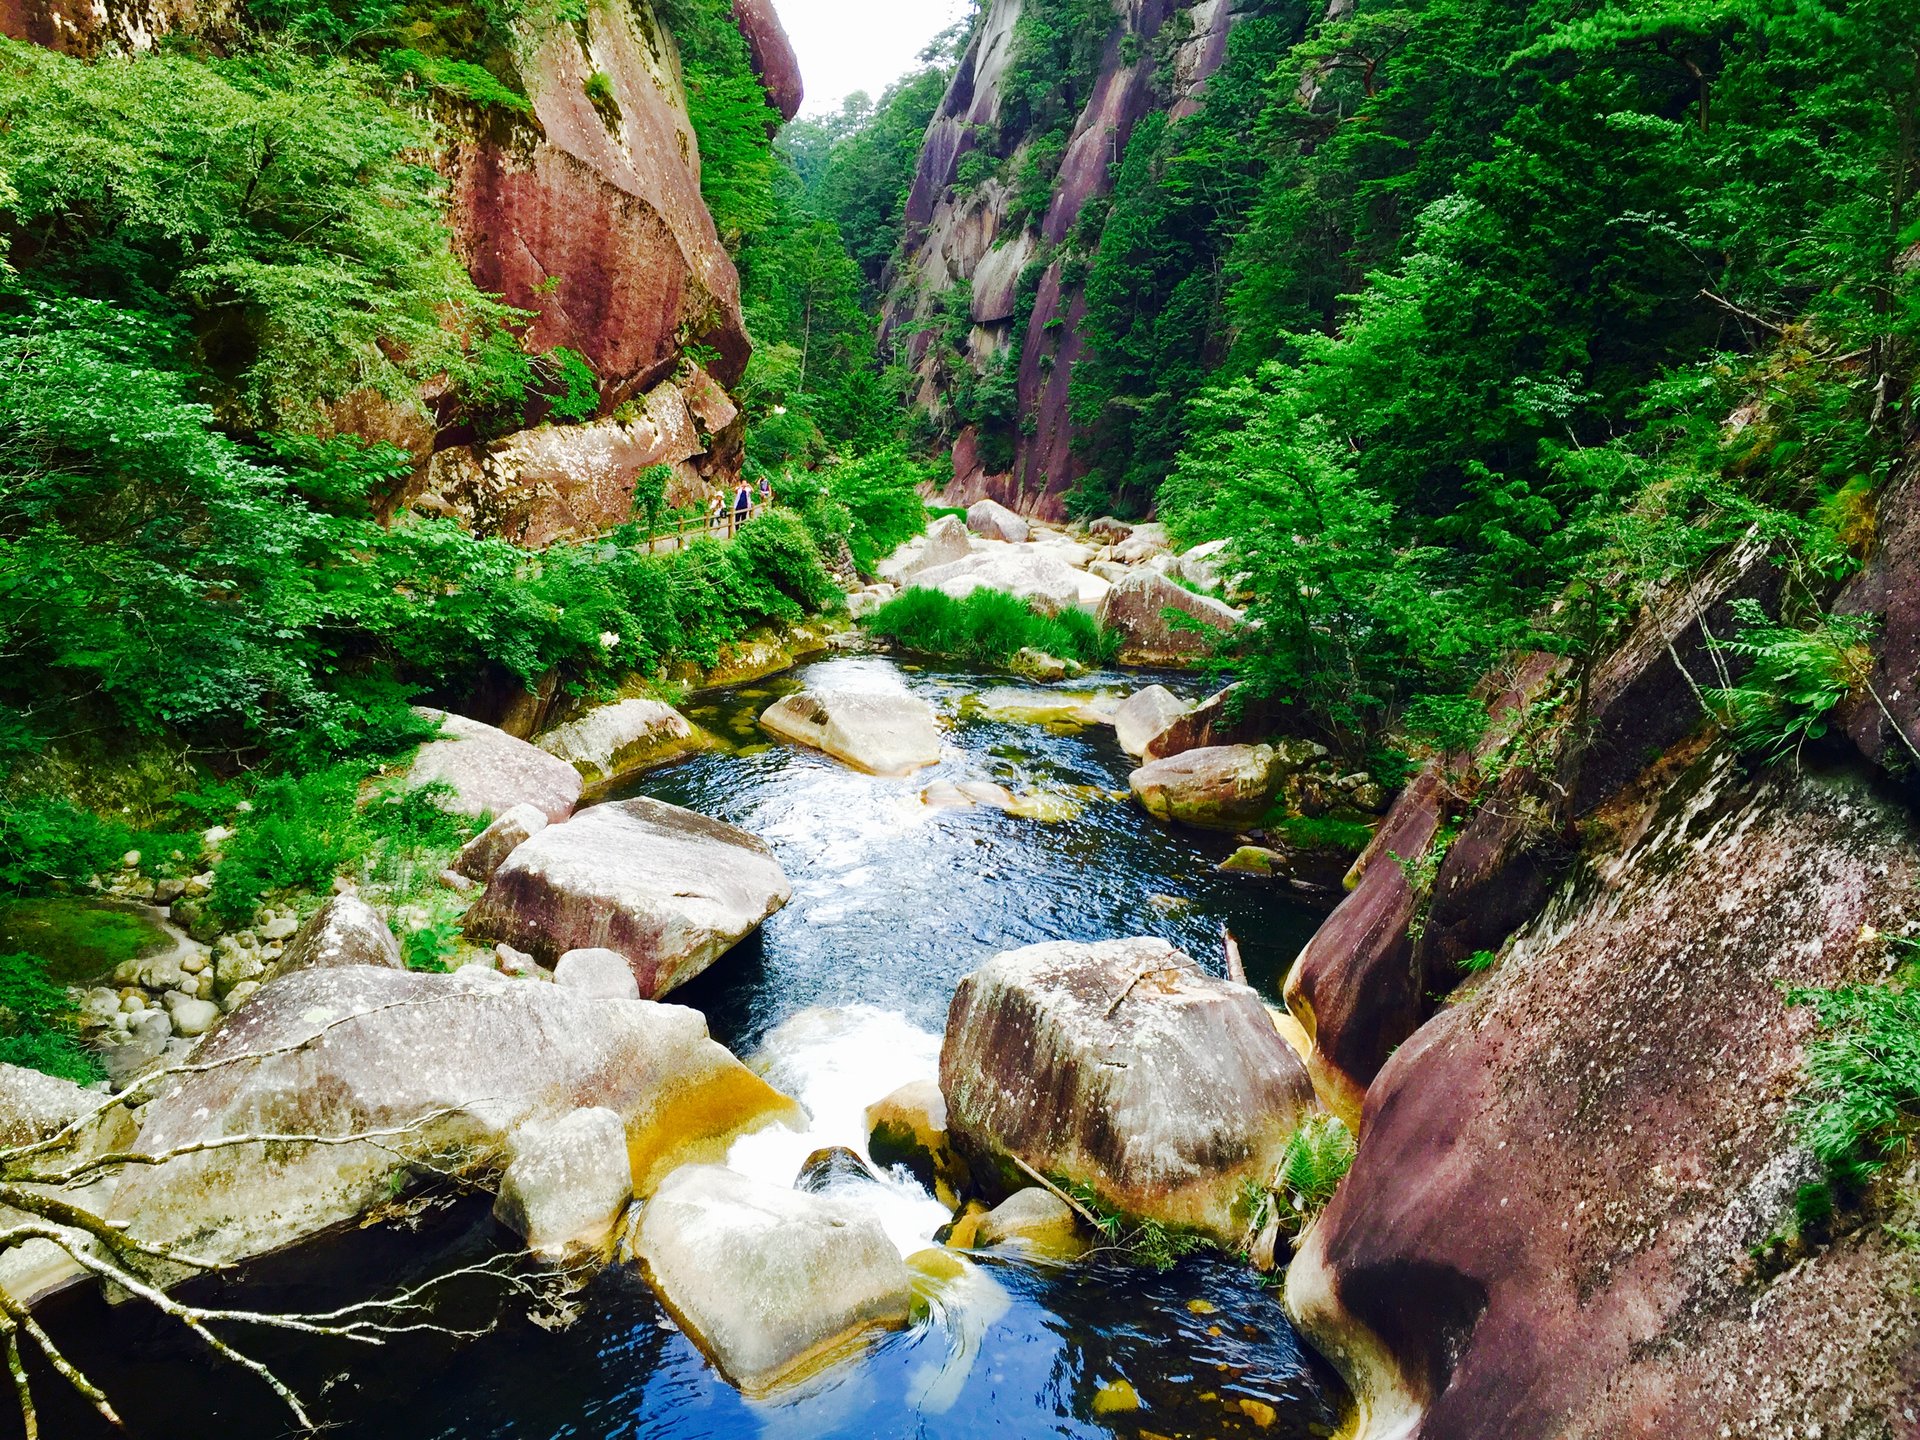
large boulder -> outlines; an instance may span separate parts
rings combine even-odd
[[[611,1249],[619,1221],[633,1197],[632,1175],[623,1119],[611,1109],[591,1105],[574,1110],[549,1124],[524,1124],[509,1137],[510,1158],[493,1211],[498,1219],[524,1239],[530,1252],[542,1262],[570,1266],[603,1259]]]
[[[899,692],[808,691],[785,697],[767,708],[760,716],[760,725],[779,737],[817,749],[859,769],[878,775],[906,775],[939,761],[942,735],[933,709],[922,699]]]
[[[1222,589],[1223,581],[1220,569],[1229,540],[1215,540],[1195,546],[1179,556],[1171,572],[1178,578],[1208,593],[1217,593]]]
[[[1159,759],[1204,747],[1257,742],[1278,733],[1300,729],[1304,717],[1287,704],[1254,698],[1240,685],[1228,686],[1179,716],[1146,744],[1145,759]]]
[[[685,1332],[730,1381],[751,1394],[764,1393],[789,1377],[814,1370],[876,1328],[901,1328],[910,1320],[911,1292],[908,1268],[876,1217],[853,1201],[767,1185],[717,1165],[686,1166],[669,1177],[644,1209],[634,1245],[651,1285]]]
[[[1024,518],[990,498],[983,498],[967,508],[966,527],[973,532],[989,539],[1018,544],[1026,542],[1030,534],[1030,526]]]
[[[1216,599],[1184,589],[1164,575],[1145,569],[1136,571],[1109,589],[1095,616],[1103,627],[1117,631],[1121,638],[1119,660],[1129,664],[1181,664],[1208,657],[1232,642],[1245,622],[1240,612]],[[1177,626],[1165,616],[1168,609],[1190,618],[1199,627]]]
[[[914,586],[938,590],[952,599],[963,600],[980,588],[1000,590],[1024,600],[1043,614],[1054,615],[1071,608],[1095,612],[1112,586],[1098,575],[1075,569],[1049,550],[1029,546],[987,547],[961,560],[923,570],[913,577]]]
[[[1361,1407],[1356,1434],[1454,1440],[1506,1437],[1911,1435],[1920,1401],[1920,1253],[1901,1234],[1917,1225],[1910,1169],[1867,1207],[1867,1224],[1826,1226],[1798,1197],[1819,1176],[1794,1109],[1816,1016],[1792,991],[1881,980],[1892,957],[1882,936],[1915,922],[1920,840],[1912,815],[1860,778],[1784,767],[1752,780],[1726,757],[1712,754],[1613,805],[1592,828],[1581,866],[1507,946],[1497,964],[1399,1047],[1369,1087],[1357,1160],[1329,1208],[1309,1229],[1287,1275],[1286,1302],[1308,1338],[1343,1369]]]
[[[1202,748],[1148,763],[1130,772],[1129,786],[1144,808],[1157,819],[1213,829],[1239,830],[1257,822],[1271,806],[1286,775],[1306,763],[1306,746],[1294,740],[1276,745],[1234,745]]]
[[[626,956],[644,998],[655,999],[699,973],[789,900],[791,889],[770,848],[758,837],[685,809],[651,799],[634,799],[589,807],[564,825],[551,825],[518,847],[496,872],[466,920],[469,933],[480,939],[503,941],[550,966],[572,949],[609,948]]]
[[[1410,882],[1408,870],[1425,856],[1445,816],[1450,794],[1443,768],[1436,763],[1426,766],[1402,792],[1356,865],[1360,881],[1309,940],[1288,971],[1284,992],[1288,1009],[1313,1039],[1309,1069],[1323,1103],[1357,1133],[1365,1090],[1393,1050],[1413,1032],[1425,1014],[1427,992],[1411,962],[1416,914],[1425,897]]]
[[[909,541],[877,565],[876,572],[884,581],[900,584],[926,571],[963,560],[973,553],[973,545],[967,526],[953,515],[935,517],[924,534]]]
[[[601,948],[571,950],[560,957],[553,968],[553,983],[592,997],[620,1000],[640,999],[638,984],[626,957],[617,951]]]
[[[297,971],[357,966],[373,966],[399,969],[404,967],[400,946],[387,922],[365,902],[352,894],[334,895],[309,917],[286,944],[277,960],[258,978],[269,979]]]
[[[440,721],[440,737],[421,746],[405,778],[409,787],[440,783],[452,788],[445,807],[456,814],[499,816],[519,804],[533,804],[552,822],[567,819],[581,794],[581,778],[571,765],[492,726],[458,715],[423,709],[421,715]]]
[[[10,1064],[0,1063],[0,1149],[11,1149],[42,1142],[97,1111],[105,1098],[71,1081]]]
[[[541,735],[536,742],[540,749],[573,765],[587,788],[598,790],[701,749],[708,740],[672,706],[658,700],[635,698],[593,708]]]
[[[487,1174],[507,1158],[507,1137],[530,1126],[550,1125],[583,1104],[604,1107],[620,1117],[636,1192],[645,1195],[667,1170],[685,1161],[718,1157],[739,1133],[796,1115],[795,1107],[709,1039],[699,1012],[650,1002],[612,1002],[471,967],[447,976],[353,966],[297,972],[269,983],[198,1047],[194,1071],[170,1082],[146,1109],[137,1147],[148,1155],[188,1152],[123,1174],[108,1213],[135,1238],[225,1262],[267,1253],[360,1216],[413,1173]],[[316,1136],[322,1143],[240,1136]]]
[[[978,1180],[1022,1189],[1032,1177],[1013,1160],[1058,1181],[1090,1184],[1105,1205],[1129,1215],[1201,1232],[1223,1243],[1235,1243],[1246,1218],[1233,1213],[1242,1185],[1270,1180],[1290,1137],[1313,1104],[1312,1087],[1299,1057],[1283,1042],[1254,990],[1207,976],[1185,955],[1158,938],[1052,943],[1002,953],[961,981],[950,1008],[939,1068],[950,1134]]]
[[[1152,741],[1165,732],[1167,728],[1191,707],[1161,685],[1153,685],[1131,695],[1113,710],[1113,721],[1119,745],[1126,753],[1137,758],[1144,758]]]
[[[1909,463],[1902,475],[1886,487],[1878,506],[1873,549],[1861,571],[1851,579],[1834,604],[1835,613],[1873,616],[1879,623],[1868,690],[1851,698],[1837,713],[1840,724],[1865,757],[1886,769],[1906,770],[1920,749],[1920,463]]]

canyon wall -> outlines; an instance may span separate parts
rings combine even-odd
[[[915,403],[955,430],[953,502],[964,504],[986,495],[1030,514],[1059,518],[1064,494],[1077,475],[1067,394],[1073,368],[1082,354],[1083,278],[1092,242],[1083,223],[1111,191],[1113,169],[1140,119],[1161,109],[1186,114],[1223,58],[1237,11],[1231,0],[1118,0],[1042,205],[1020,214],[1018,176],[1043,136],[1004,122],[1005,83],[1022,41],[1022,16],[1048,0],[991,0],[928,131],[905,213],[902,259],[895,265],[883,318],[884,331],[918,379]],[[1011,347],[1016,421],[1008,465],[952,413],[951,395],[966,371],[985,376]],[[942,319],[960,294],[971,294],[966,315]]]

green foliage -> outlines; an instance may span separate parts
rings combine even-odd
[[[1870,644],[1875,626],[1869,617],[1822,615],[1805,628],[1771,622],[1755,601],[1735,601],[1739,636],[1714,642],[1714,649],[1749,661],[1748,669],[1738,684],[1706,691],[1706,700],[1721,714],[1736,745],[1769,762],[1798,754],[1805,744],[1826,734],[1828,713],[1867,686],[1875,662]]]
[[[48,980],[42,962],[30,954],[0,954],[0,1062],[29,1068],[85,1084],[103,1078],[97,1060],[81,1045],[67,991]]]
[[[1296,1237],[1327,1207],[1356,1157],[1356,1141],[1338,1118],[1325,1114],[1308,1116],[1289,1137],[1276,1171],[1265,1186],[1249,1183],[1241,1192],[1238,1208],[1247,1215],[1247,1235],[1256,1236],[1272,1222],[1283,1235]]]
[[[1496,952],[1482,948],[1459,961],[1459,968],[1469,974],[1482,973],[1492,968],[1498,959]]]
[[[411,76],[435,92],[471,102],[482,107],[494,106],[515,114],[531,116],[534,108],[526,96],[504,84],[484,67],[463,60],[425,54],[410,47],[387,51],[381,58],[382,67],[394,76]]]
[[[1912,941],[1894,941],[1905,961],[1887,983],[1825,990],[1802,989],[1789,992],[1789,1003],[1813,1006],[1821,1034],[1807,1046],[1805,1062],[1809,1086],[1795,1113],[1802,1135],[1837,1183],[1850,1187],[1861,1185],[1907,1147],[1914,1122],[1920,1118],[1920,971]]]
[[[1021,598],[989,588],[976,589],[963,600],[955,600],[938,591],[914,587],[906,590],[862,621],[871,632],[907,650],[985,665],[1005,665],[1022,649],[1032,648],[1053,656],[1091,666],[1109,662],[1117,649],[1118,637],[1100,629],[1087,613],[1072,608],[1046,617]]]
[[[1329,817],[1312,817],[1300,815],[1284,815],[1269,826],[1280,834],[1289,845],[1304,849],[1329,850],[1356,854],[1365,848],[1372,838],[1375,827],[1366,823]]]
[[[55,882],[72,885],[113,865],[127,850],[136,847],[136,837],[128,827],[79,808],[66,800],[26,794],[0,795],[0,890],[18,891]]]
[[[140,346],[154,361],[190,360],[220,380],[238,419],[249,422],[309,416],[315,404],[367,383],[400,396],[416,381],[444,373],[464,383],[474,346],[515,315],[476,290],[447,241],[441,184],[427,162],[429,130],[379,97],[379,72],[350,62],[269,49],[203,61],[170,51],[84,63],[32,45],[0,40],[0,171],[9,178],[13,246],[42,328],[51,310],[84,305],[50,298],[69,293],[148,313]]]
[[[120,908],[108,902],[62,896],[49,898],[22,899],[0,904],[0,951],[23,950],[42,961],[49,979],[58,984],[94,983],[121,963],[155,949],[170,948],[173,939],[145,912]]]
[[[1210,1246],[1205,1238],[1191,1231],[1170,1227],[1152,1218],[1133,1219],[1109,1206],[1093,1186],[1085,1182],[1074,1182],[1063,1189],[1080,1207],[1084,1218],[1091,1215],[1093,1226],[1108,1245],[1124,1252],[1136,1263],[1163,1272],[1170,1269],[1186,1256]]]
[[[671,32],[681,58],[689,115],[699,140],[702,195],[724,242],[733,249],[770,222],[775,214],[774,189],[777,167],[768,142],[782,121],[769,104],[727,0],[659,0],[654,7]]]
[[[857,567],[864,573],[871,573],[874,563],[926,529],[928,515],[918,488],[939,478],[939,467],[910,459],[903,444],[894,445],[833,467],[816,478],[822,500],[843,518],[840,528],[845,534]]]

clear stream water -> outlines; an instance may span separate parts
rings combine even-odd
[[[773,844],[795,893],[761,932],[670,998],[705,1011],[713,1034],[808,1106],[808,1133],[764,1133],[737,1143],[729,1164],[784,1186],[811,1150],[832,1143],[863,1150],[862,1109],[900,1084],[934,1074],[946,1009],[957,980],[998,950],[1049,939],[1160,934],[1218,972],[1223,923],[1239,938],[1251,980],[1270,994],[1316,919],[1261,883],[1215,872],[1229,840],[1159,827],[1123,798],[1129,762],[1106,727],[1037,723],[1019,712],[1036,692],[995,677],[848,655],[819,661],[787,676],[699,698],[686,712],[722,744],[629,787],[742,826]],[[863,1440],[985,1436],[1294,1437],[1331,1435],[1344,1405],[1337,1381],[1296,1339],[1274,1294],[1226,1258],[1190,1257],[1165,1274],[1102,1258],[1062,1267],[985,1258],[934,1316],[783,1396],[750,1403],[716,1377],[630,1268],[612,1268],[580,1294],[574,1324],[544,1329],[488,1291],[461,1294],[455,1310],[499,1318],[493,1334],[461,1346],[424,1344],[350,1355],[268,1342],[264,1349],[350,1440],[477,1440],[481,1437],[858,1437]],[[192,1347],[149,1318],[76,1296],[51,1312],[58,1329],[116,1387],[136,1436],[250,1440],[287,1433],[286,1418],[256,1386],[222,1378]],[[774,698],[800,687],[909,690],[929,700],[950,727],[942,763],[909,779],[871,778],[804,749],[769,743],[753,720]],[[481,1203],[466,1201],[404,1233],[368,1230],[263,1268],[248,1300],[335,1304],[503,1243]],[[858,1187],[905,1253],[926,1244],[947,1214],[909,1179]],[[1005,787],[1048,818],[925,803],[927,789],[983,779]],[[1190,678],[1108,675],[1071,688],[1124,694],[1154,678],[1190,690]],[[1095,1401],[1124,1380],[1140,1407],[1116,1412]],[[61,1410],[47,1434],[90,1434],[87,1418]]]

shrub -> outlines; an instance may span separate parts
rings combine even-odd
[[[1021,650],[1031,648],[1085,665],[1108,663],[1117,649],[1117,636],[1103,630],[1084,612],[1070,608],[1053,617],[1042,614],[1026,601],[1002,591],[982,588],[957,601],[934,589],[910,588],[865,619],[867,629],[907,650],[985,665],[1005,665]]]
[[[91,1083],[103,1077],[97,1060],[81,1045],[68,993],[48,979],[43,962],[27,953],[0,955],[0,1062],[22,1066],[81,1083]]]
[[[1309,1116],[1290,1137],[1274,1176],[1266,1187],[1251,1186],[1242,1195],[1248,1215],[1248,1234],[1257,1235],[1276,1219],[1281,1233],[1295,1237],[1326,1208],[1353,1163],[1357,1144],[1343,1122],[1329,1115]]]
[[[1813,1006],[1821,1034],[1807,1046],[1804,1065],[1810,1084],[1796,1112],[1801,1133],[1835,1181],[1848,1186],[1862,1184],[1905,1147],[1908,1130],[1920,1116],[1920,965],[1914,962],[1915,945],[1904,942],[1909,960],[1887,984],[1790,991],[1789,1003]]]
[[[1828,713],[1867,684],[1874,662],[1870,642],[1874,626],[1868,617],[1825,615],[1803,628],[1770,621],[1756,601],[1740,600],[1733,607],[1741,629],[1737,638],[1717,642],[1714,648],[1750,660],[1750,670],[1738,684],[1706,691],[1703,698],[1719,711],[1735,745],[1769,762],[1797,754],[1807,742],[1826,734]]]

